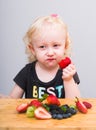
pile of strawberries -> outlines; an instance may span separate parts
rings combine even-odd
[[[43,102],[37,99],[34,99],[28,103],[23,103],[16,107],[17,112],[20,113],[24,113],[26,112],[27,117],[34,117],[38,119],[48,119],[52,118],[52,116],[48,110],[46,108],[45,110],[44,104]],[[76,102],[75,100],[76,105],[76,109],[81,112],[86,114],[88,112],[88,108],[89,110],[92,106],[92,104],[86,101],[81,102],[76,96]],[[60,102],[57,97],[53,95],[50,95],[46,97],[46,104],[50,105],[51,104],[59,106],[61,105]]]
[[[42,106],[45,105],[41,102],[46,99],[44,97],[42,101],[42,98],[41,100],[37,99],[35,99],[28,103],[23,103],[16,107],[17,112],[22,113],[26,112],[28,115],[29,113],[28,117],[36,117],[38,119],[48,119],[52,118],[51,114]],[[47,104],[53,104],[59,106],[60,104],[60,102],[57,97],[53,95],[50,95],[46,97]]]

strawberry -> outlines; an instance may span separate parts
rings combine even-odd
[[[60,104],[60,102],[57,97],[53,95],[49,95],[46,99],[48,104],[54,104],[59,106]]]
[[[88,110],[84,104],[76,97],[77,101],[75,102],[76,104],[77,109],[81,112],[86,114],[88,111]]]
[[[36,99],[32,100],[29,104],[30,106],[34,106],[37,107],[42,106],[42,104],[39,100]]]
[[[58,63],[61,69],[65,68],[66,67],[71,63],[71,59],[69,57],[65,57],[67,58],[63,59]]]
[[[16,107],[17,112],[21,113],[26,112],[27,109],[29,105],[28,103],[23,103],[19,105]]]
[[[83,103],[89,110],[92,106],[92,104],[86,101],[83,101]]]
[[[35,109],[37,110],[34,111],[34,114],[35,118],[40,119],[48,119],[52,118],[51,114],[44,108],[43,107],[39,107]]]

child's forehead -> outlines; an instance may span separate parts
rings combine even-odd
[[[52,42],[56,42],[60,43],[65,41],[66,37],[66,33],[67,34],[65,30],[61,28],[57,28],[56,26],[56,30],[54,27],[50,27],[46,26],[46,27],[39,29],[40,30],[35,32],[33,38],[32,36],[33,40],[40,42],[38,43],[44,43],[42,42],[47,43],[48,41],[48,43]]]
[[[67,32],[67,28],[64,26],[60,24],[49,23],[45,22],[43,25],[36,27],[34,33],[35,35],[39,34],[40,36],[41,32],[43,34],[48,33],[46,34],[51,33],[54,32],[52,33],[57,33],[62,34],[62,33],[66,34]]]

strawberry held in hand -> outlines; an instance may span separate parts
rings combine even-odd
[[[46,99],[48,104],[54,104],[59,106],[60,104],[60,102],[57,97],[53,95],[49,95]]]
[[[65,68],[66,67],[71,63],[71,59],[69,57],[65,57],[67,58],[63,59],[58,63],[61,69]]]

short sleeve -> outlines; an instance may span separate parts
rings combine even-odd
[[[13,80],[14,80],[14,82],[24,90],[25,90],[25,89],[27,82],[27,67],[25,66],[16,76]]]

